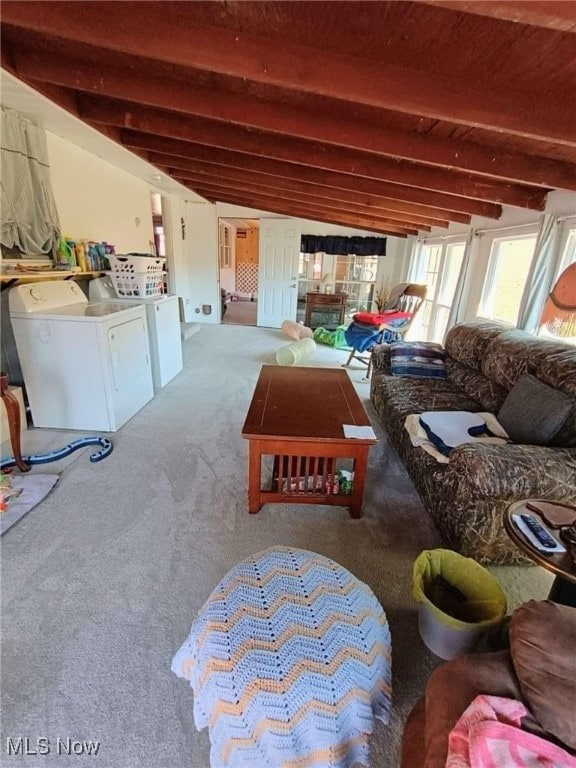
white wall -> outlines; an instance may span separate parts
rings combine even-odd
[[[186,215],[187,235],[185,248],[187,277],[190,291],[189,295],[195,321],[209,323],[220,323],[220,298],[218,252],[218,220],[216,206],[208,203],[200,203],[186,202]],[[210,314],[205,315],[202,310],[203,305],[211,308]]]
[[[150,252],[153,243],[152,192],[163,191],[48,131],[47,138],[53,188],[60,217],[63,234],[74,239],[104,240],[115,245],[117,252]],[[225,204],[203,203],[163,194],[162,211],[170,270],[169,289],[183,298],[190,318],[195,322],[216,323],[220,322],[220,295],[218,249],[218,218],[256,218],[277,217],[281,214]],[[375,236],[372,232],[301,219],[302,231],[307,234],[354,236]],[[387,247],[389,255],[381,260],[383,282],[400,270],[398,259],[405,247],[404,239],[389,237]],[[210,314],[204,314],[202,306],[211,308]]]
[[[63,234],[77,240],[105,241],[114,245],[118,254],[129,251],[149,253],[154,239],[151,206],[152,186],[52,133],[46,132],[52,183]]]
[[[161,209],[167,259],[169,267],[168,272],[168,279],[169,291],[180,296],[184,299],[189,298],[189,282],[186,264],[186,239],[188,235],[186,224],[186,217],[185,202],[178,198],[164,194],[161,199]]]

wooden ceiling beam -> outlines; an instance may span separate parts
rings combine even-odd
[[[431,226],[445,228],[449,225],[447,221],[411,216],[384,209],[373,204],[344,197],[337,198],[323,194],[321,190],[300,184],[287,182],[287,180],[273,180],[268,176],[261,176],[255,179],[253,175],[228,173],[224,171],[215,174],[213,170],[192,172],[169,168],[169,175],[176,180],[188,186],[198,183],[207,186],[235,190],[245,193],[266,194],[274,194],[297,202],[333,206],[335,210],[339,209],[396,222],[400,225],[429,230]]]
[[[405,159],[452,170],[456,169],[499,179],[563,189],[576,190],[576,176],[574,165],[534,155],[506,152],[487,146],[429,135],[388,130],[382,125],[344,119],[324,111],[320,122],[315,115],[289,104],[259,99],[228,91],[191,87],[188,83],[147,73],[145,77],[127,67],[125,62],[120,66],[109,59],[99,67],[90,61],[64,55],[52,56],[48,51],[37,48],[16,46],[12,56],[17,76],[54,84],[84,92],[224,122],[268,132],[345,148]]]
[[[546,94],[546,109],[542,109],[537,88],[523,92],[490,85],[478,71],[473,81],[467,81],[460,75],[442,75],[430,69],[426,72],[372,58],[353,57],[331,52],[330,57],[321,49],[292,42],[287,46],[281,38],[258,36],[242,30],[211,25],[175,23],[164,3],[142,2],[56,2],[26,3],[3,0],[2,23],[55,36],[64,36],[77,42],[173,64],[234,77],[253,82],[305,92],[494,131],[511,133],[537,140],[575,145],[576,103],[573,97],[574,79],[567,75],[565,90]]]
[[[173,174],[173,178],[183,185],[191,187],[199,185],[206,190],[211,190],[216,192],[229,191],[234,194],[262,196],[288,201],[297,205],[317,207],[325,211],[329,210],[335,213],[341,213],[368,218],[393,226],[415,230],[430,231],[431,226],[443,226],[424,222],[417,222],[405,219],[398,219],[394,214],[346,201],[336,201],[309,194],[246,182],[228,182],[224,179],[199,175],[183,175]]]
[[[292,216],[312,221],[317,221],[351,227],[366,231],[373,231],[380,234],[403,238],[410,234],[417,235],[417,231],[413,230],[408,232],[392,227],[386,227],[379,222],[355,216],[351,216],[344,214],[335,215],[331,210],[312,209],[307,206],[298,206],[285,201],[268,198],[256,199],[251,196],[245,196],[227,191],[215,192],[211,190],[206,190],[201,187],[189,188],[194,192],[212,203],[220,202],[257,209],[273,214],[280,215]]]
[[[264,186],[310,194],[326,199],[350,202],[381,210],[394,217],[435,226],[448,226],[449,221],[454,220],[443,211],[401,202],[389,198],[362,193],[354,189],[340,189],[331,185],[322,185],[301,179],[285,178],[262,173],[257,170],[233,168],[204,161],[188,160],[163,155],[159,153],[147,153],[147,160],[154,165],[163,168],[165,172],[176,177],[184,175],[193,178],[190,174],[225,179],[229,181],[250,181]],[[470,216],[458,215],[464,223],[470,223]]]
[[[407,202],[413,204],[431,207],[439,211],[450,212],[450,220],[459,221],[458,216],[476,215],[488,218],[500,219],[502,212],[502,206],[496,204],[433,191],[370,179],[350,174],[334,172],[291,163],[253,156],[245,153],[205,146],[192,142],[188,142],[124,129],[122,133],[122,143],[125,147],[143,149],[172,157],[169,163],[174,164],[175,158],[204,160],[229,167],[254,170],[274,176],[299,179],[327,186],[333,186],[344,189],[353,189],[378,196],[386,196],[402,203]]]
[[[302,140],[287,138],[272,134],[258,133],[222,123],[134,105],[78,94],[80,114],[83,119],[226,149],[232,149],[261,157],[295,163],[433,190],[491,202],[539,210],[543,210],[548,190],[488,179],[482,176],[448,171],[399,160],[394,160],[353,150],[343,150]]]
[[[563,0],[469,0],[416,0],[424,4],[439,7],[462,13],[467,13],[544,28],[567,32],[576,32],[576,15],[574,3]]]

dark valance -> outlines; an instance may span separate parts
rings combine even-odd
[[[327,254],[344,255],[375,256],[386,256],[386,238],[378,237],[365,237],[355,236],[351,237],[329,236],[301,235],[301,252],[306,253],[313,254],[322,252]]]

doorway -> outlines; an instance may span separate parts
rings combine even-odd
[[[219,218],[219,274],[221,298],[221,322],[225,324],[251,326],[257,326],[259,241],[259,219]]]

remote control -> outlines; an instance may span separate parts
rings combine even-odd
[[[544,547],[548,548],[552,548],[556,547],[557,543],[554,539],[541,523],[529,515],[523,514],[522,513],[521,518],[533,534]]]

